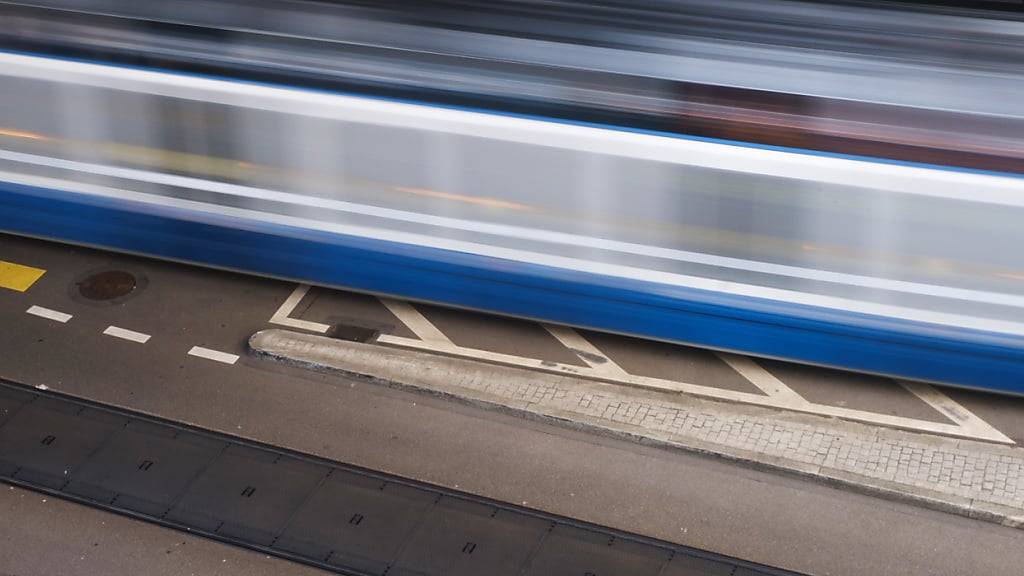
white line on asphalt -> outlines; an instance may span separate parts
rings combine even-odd
[[[379,298],[383,305],[404,324],[422,341],[436,343],[442,345],[453,346],[451,340],[436,327],[411,304],[407,302],[383,298]]]
[[[740,366],[743,377],[757,379],[755,385],[764,390],[765,394],[738,391],[685,382],[628,374],[622,377],[610,376],[588,366],[577,366],[463,347],[450,342],[428,341],[391,335],[383,335],[377,338],[378,343],[410,349],[422,350],[457,357],[560,374],[565,374],[602,381],[668,392],[685,393],[731,401],[827,416],[891,427],[1008,444],[1015,444],[1012,440],[980,420],[977,425],[961,425],[962,419],[951,424],[813,403],[802,398],[753,360],[728,354],[721,354],[733,368]]]
[[[299,284],[288,297],[271,318],[269,322],[273,324],[281,325],[321,333],[325,333],[330,329],[330,325],[290,317],[290,315],[309,291],[310,285]]]
[[[33,305],[26,310],[27,313],[59,322],[65,323],[73,317],[72,315],[35,305]]]
[[[711,396],[741,402],[763,404],[772,399],[763,395],[664,379],[627,374],[616,376],[603,373],[588,366],[580,366],[518,356],[459,346],[449,341],[445,343],[390,335],[380,335],[377,340],[380,344],[388,344],[400,347],[435,352],[459,357],[512,366],[529,368],[544,371],[578,376],[616,383],[623,383],[639,387],[664,391],[689,393],[706,396]]]
[[[808,404],[806,400],[761,366],[752,358],[729,353],[715,352],[717,356],[745,379],[766,394],[786,406],[792,408],[798,408]]]
[[[566,326],[543,324],[541,325],[561,343],[572,351],[582,360],[594,370],[610,377],[621,378],[628,377],[628,373],[609,358],[591,342],[587,340],[575,330]]]
[[[931,385],[919,382],[899,381],[902,386],[947,418],[978,437],[985,437],[1008,443],[1012,443],[1011,439],[1007,437],[969,410]]]
[[[139,343],[146,343],[151,337],[150,335],[126,329],[111,325],[103,331],[103,334]]]
[[[239,359],[238,355],[231,354],[198,346],[193,346],[187,354],[227,364],[233,364]]]
[[[809,402],[752,358],[724,352],[714,353],[724,362],[766,395],[755,394],[690,383],[630,374],[613,362],[599,349],[573,329],[561,326],[542,324],[554,337],[577,354],[588,366],[583,367],[465,347],[455,344],[409,302],[380,298],[381,302],[418,337],[408,338],[392,335],[378,336],[377,343],[428,351],[500,364],[573,375],[657,390],[679,392],[840,418],[906,429],[1013,444],[1012,440],[931,386],[924,384],[900,382],[912,392],[955,423],[947,424]],[[608,362],[598,362],[595,357],[606,358]]]

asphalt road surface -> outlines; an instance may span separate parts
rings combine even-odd
[[[1024,562],[1024,532],[733,465],[722,461],[603,438],[361,382],[266,363],[245,355],[245,339],[263,327],[294,288],[294,284],[0,235],[0,259],[46,270],[25,292],[0,288],[0,376],[361,466],[754,561],[818,575],[905,574],[909,575],[1014,574]],[[295,574],[315,572],[308,568],[18,489],[0,489],[1,539],[0,574]],[[950,394],[1012,438],[1021,438],[1020,401],[955,392]],[[99,302],[83,296],[79,284],[96,271],[128,270],[138,283],[128,296]],[[326,291],[299,316],[332,300],[373,302]],[[64,321],[26,312],[32,305],[72,316]],[[103,333],[112,326],[150,337],[144,340]],[[324,314],[345,317],[360,316],[357,305]],[[862,387],[884,395],[884,382]],[[856,389],[833,393],[857,400]]]

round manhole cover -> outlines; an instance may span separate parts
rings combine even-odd
[[[78,283],[78,291],[86,299],[100,301],[117,299],[128,295],[136,288],[137,282],[136,277],[128,272],[113,270],[94,273]]]

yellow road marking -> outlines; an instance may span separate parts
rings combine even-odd
[[[5,288],[21,292],[25,291],[35,283],[45,272],[45,270],[4,261],[0,261],[0,288]]]

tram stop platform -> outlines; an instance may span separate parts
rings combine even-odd
[[[858,421],[856,410],[843,415],[821,414],[812,403],[785,392],[789,389],[748,359],[726,356],[727,362],[750,380],[763,384],[767,397],[780,396],[792,409],[779,411],[778,407],[690,395],[656,378],[630,378],[595,352],[586,355],[592,366],[579,369],[580,374],[548,372],[501,364],[501,358],[487,358],[488,362],[409,348],[352,341],[276,328],[259,331],[249,341],[251,352],[258,357],[327,372],[360,376],[378,384],[435,395],[528,418],[663,447],[699,453],[808,478],[854,490],[1018,528],[1024,527],[1024,451],[995,429],[975,420],[973,415],[929,386],[903,383],[955,424],[913,428],[896,418],[882,424]]]

